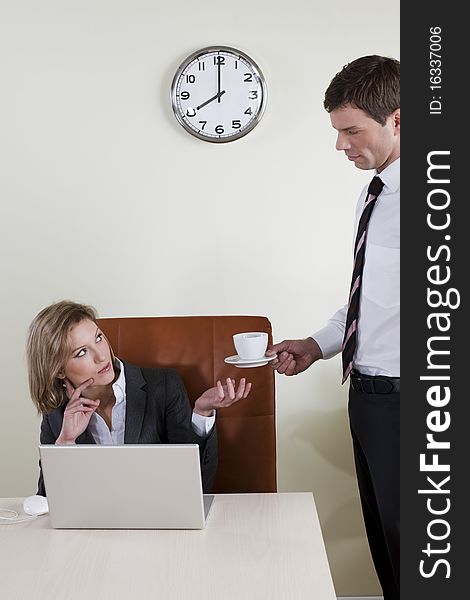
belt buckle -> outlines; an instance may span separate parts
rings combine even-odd
[[[357,392],[371,394],[388,394],[394,392],[395,388],[395,383],[391,381],[384,376],[366,376],[357,371],[353,371],[351,374],[351,380],[353,387]]]

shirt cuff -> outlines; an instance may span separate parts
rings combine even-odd
[[[207,436],[212,430],[215,424],[216,412],[217,411],[213,410],[213,415],[208,417],[202,416],[193,411],[192,416],[192,426],[195,433],[201,437]]]
[[[342,348],[342,336],[338,334],[338,330],[334,327],[326,326],[310,336],[316,341],[322,351],[323,359],[328,359],[334,356],[340,352]]]

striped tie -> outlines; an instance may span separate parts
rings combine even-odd
[[[343,373],[342,384],[346,381],[350,374],[353,367],[353,361],[356,349],[357,339],[357,323],[359,316],[359,311],[360,295],[362,280],[362,276],[364,265],[365,249],[368,224],[377,199],[383,188],[384,184],[378,176],[375,176],[370,183],[362,214],[359,221],[354,250],[354,262],[348,309],[342,351]]]

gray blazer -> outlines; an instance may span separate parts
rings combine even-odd
[[[192,411],[182,379],[176,371],[169,369],[141,368],[123,361],[126,383],[126,412],[124,444],[160,444],[199,443],[203,489],[206,494],[211,489],[217,466],[217,435],[215,426],[206,438],[199,437],[194,431],[191,423]],[[41,444],[54,444],[60,434],[65,404],[42,418],[40,440]],[[76,440],[76,444],[94,444],[95,440],[87,428]],[[41,465],[37,494],[46,496]]]

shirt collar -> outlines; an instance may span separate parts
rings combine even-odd
[[[391,192],[397,192],[400,188],[400,158],[397,158],[380,173],[376,173],[380,178],[383,182],[385,187]]]
[[[117,358],[115,358],[115,366],[116,370],[119,370],[119,374],[116,380],[112,385],[116,400],[116,405],[125,400],[126,398],[126,386],[124,366],[122,362]]]

